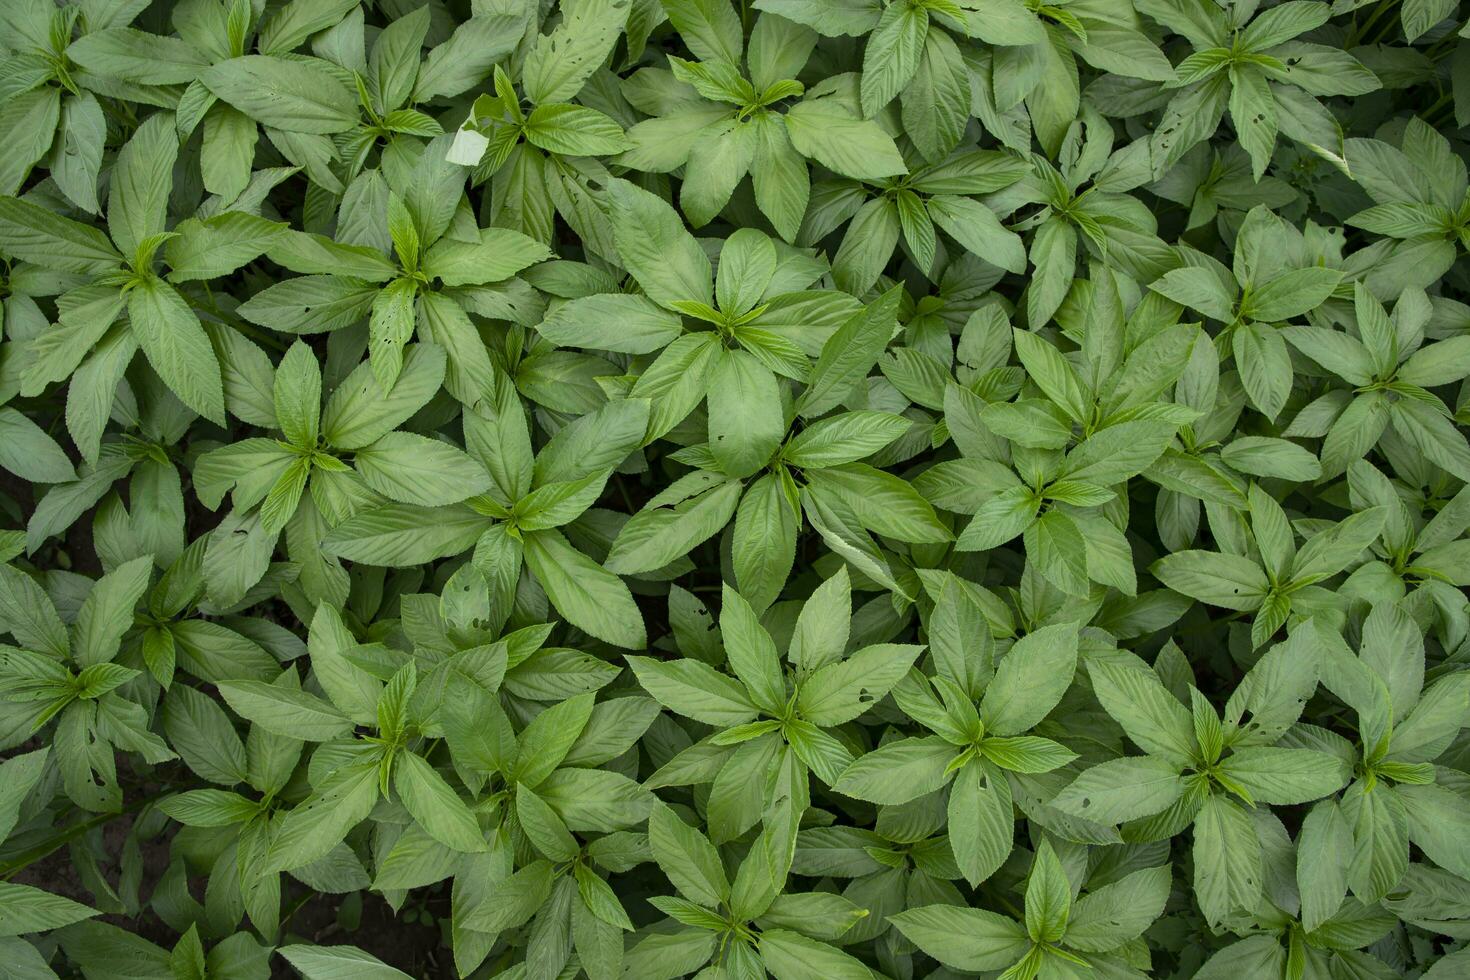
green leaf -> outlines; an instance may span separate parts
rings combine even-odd
[[[1233,351],[1245,390],[1251,401],[1261,412],[1273,419],[1279,415],[1290,393],[1292,375],[1290,359],[1281,331],[1263,324],[1247,323],[1237,328],[1232,337]]]
[[[1351,774],[1335,758],[1313,750],[1269,747],[1240,748],[1222,762],[1221,771],[1233,782],[1245,789],[1253,800],[1270,804],[1291,804],[1309,802],[1334,792],[1346,783]]]
[[[623,294],[599,294],[570,300],[554,307],[536,329],[543,336],[561,346],[574,346],[625,353],[643,354],[661,350],[681,334],[683,328],[679,317],[662,309],[642,296]]]
[[[647,642],[642,616],[626,586],[614,575],[571,546],[557,530],[541,530],[525,535],[525,561],[555,608],[573,625],[597,638],[626,649],[643,649]]]
[[[773,639],[759,621],[752,607],[738,592],[727,585],[723,587],[720,626],[730,667],[749,693],[755,704],[770,714],[780,714],[787,699],[787,688]]]
[[[445,357],[442,349],[434,345],[416,344],[405,348],[402,365],[397,380],[389,391],[380,390],[370,364],[358,364],[330,395],[323,410],[321,429],[324,440],[335,449],[354,450],[366,446],[392,432],[425,406],[439,389],[445,377]]]
[[[1156,675],[1141,666],[1095,659],[1088,662],[1088,673],[1099,701],[1124,730],[1132,741],[1147,752],[1180,767],[1189,762],[1196,748],[1192,719],[1183,704],[1161,684]]]
[[[128,294],[128,315],[132,331],[149,362],[175,395],[190,408],[211,421],[223,424],[225,418],[223,388],[218,360],[206,334],[197,317],[182,296],[171,286],[154,276],[140,280]]]
[[[1037,943],[1054,943],[1061,939],[1066,930],[1071,909],[1072,897],[1066,874],[1050,843],[1044,839],[1036,851],[1025,893],[1025,924],[1031,939]]]
[[[1194,892],[1208,923],[1217,923],[1233,912],[1253,912],[1262,894],[1263,873],[1261,846],[1249,816],[1239,805],[1221,795],[1212,795],[1207,797],[1195,820],[1194,865]]]
[[[76,479],[76,474],[72,464],[60,446],[31,420],[13,408],[0,408],[0,466],[24,480],[40,483],[65,483]]]
[[[148,85],[166,85],[189,84],[210,63],[186,41],[127,27],[110,27],[85,34],[66,47],[66,56],[87,70],[102,75]]]
[[[1059,624],[1037,630],[1018,641],[1000,661],[980,705],[980,715],[990,733],[1003,736],[1019,734],[1033,728],[1054,708],[1070,685],[1076,665],[1078,640],[1076,627],[1068,624]]]
[[[713,363],[708,391],[710,447],[726,475],[735,478],[751,475],[767,463],[784,438],[786,427],[782,416],[779,384],[775,375],[747,351],[735,349],[720,352]]]
[[[106,135],[106,121],[100,104],[92,93],[84,92],[79,96],[63,99],[59,123],[49,162],[52,179],[71,201],[88,212],[96,213],[100,210],[97,188]]]
[[[1086,408],[1081,383],[1072,367],[1054,347],[1033,333],[1017,329],[1012,332],[1017,353],[1029,376],[1054,404],[1061,408],[1074,420],[1079,421],[1086,417]]]
[[[297,60],[262,54],[237,57],[214,64],[198,77],[218,97],[261,124],[289,132],[323,134],[341,133],[358,123],[358,108],[351,92],[323,62],[315,59]]]
[[[1277,478],[1295,481],[1313,481],[1322,474],[1322,466],[1309,450],[1283,439],[1254,436],[1242,436],[1221,449],[1221,460],[1240,472],[1253,476]]]
[[[841,176],[872,180],[907,173],[907,168],[892,138],[871,120],[859,119],[830,104],[831,100],[814,99],[795,104],[785,115],[787,133],[792,145],[798,153],[823,165]]]
[[[273,388],[273,399],[276,418],[288,442],[303,449],[314,449],[317,443],[321,410],[321,372],[314,353],[304,343],[297,341],[287,352],[276,369]]]
[[[125,563],[102,577],[91,589],[77,614],[73,646],[73,657],[79,665],[87,666],[106,663],[116,656],[124,635],[134,624],[135,607],[149,585],[153,563],[152,556],[144,556]]]
[[[1110,486],[1136,476],[1154,463],[1164,452],[1177,429],[1177,424],[1168,421],[1130,420],[1107,426],[1086,439],[1068,454],[1065,465],[1068,479],[1103,486]]]
[[[841,662],[824,666],[812,673],[799,687],[797,708],[805,719],[821,727],[832,727],[846,723],[861,714],[878,701],[906,674],[924,647],[893,644],[879,644],[858,650]]]
[[[595,474],[602,475],[617,467],[642,444],[650,416],[649,404],[639,397],[609,402],[565,427],[543,447],[536,457],[533,470],[534,481],[540,485],[561,481],[578,481]]]
[[[858,379],[866,375],[876,363],[897,328],[896,319],[901,292],[896,288],[889,290],[862,311],[849,317],[824,344],[812,372],[807,389],[796,404],[798,413],[808,419],[823,415],[847,398]]]
[[[298,944],[282,947],[278,952],[307,980],[396,980],[409,976],[356,947],[347,945],[317,946]]]
[[[899,5],[887,7],[868,39],[864,54],[860,91],[865,115],[872,117],[905,87],[917,71],[929,28],[929,17],[927,8]]]
[[[276,11],[263,23],[259,44],[260,50],[267,54],[285,53],[297,47],[311,35],[334,26],[351,7],[345,0],[291,0]]]
[[[52,930],[84,920],[100,913],[96,910],[38,888],[9,882],[0,882],[0,936],[15,936]]]
[[[781,455],[784,460],[794,466],[804,468],[819,468],[854,462],[879,451],[910,429],[912,421],[902,416],[871,410],[844,413],[820,420],[804,429],[788,442]]]
[[[438,440],[401,431],[389,433],[356,451],[352,464],[368,487],[393,500],[423,506],[438,506],[456,503],[485,492],[490,486],[489,476],[477,462],[461,450]]]
[[[870,980],[876,975],[858,959],[834,947],[786,929],[767,929],[762,931],[759,943],[761,962],[776,980],[795,980],[815,976],[829,977],[833,980]]]
[[[423,260],[423,270],[426,275],[439,278],[446,286],[461,286],[502,281],[552,254],[546,246],[518,232],[499,228],[480,229],[476,241],[459,241],[447,238],[442,239],[429,248]]]
[[[616,42],[630,16],[628,3],[613,2],[599,5],[580,5],[563,12],[563,19],[556,29],[541,37],[528,55],[521,72],[523,89],[530,100],[538,105],[572,99],[588,78],[602,63]]]
[[[369,565],[392,567],[408,567],[470,550],[487,527],[488,519],[467,507],[427,508],[406,504],[390,504],[362,511],[333,528],[320,543],[326,554]]]
[[[341,736],[351,729],[351,721],[332,705],[306,692],[254,680],[223,681],[217,686],[226,703],[240,716],[275,734],[313,741],[325,741]]]
[[[759,209],[771,222],[777,233],[788,243],[796,239],[810,200],[810,177],[805,161],[792,143],[786,121],[773,115],[757,119],[757,140],[751,165],[753,190]]]
[[[60,120],[61,106],[61,92],[56,86],[37,86],[10,99],[0,109],[0,126],[9,134],[17,134],[19,138],[10,146],[0,165],[0,193],[9,194],[18,193],[36,163],[44,157]]]
[[[538,911],[550,894],[552,883],[551,865],[544,861],[538,861],[520,869],[514,874],[498,882],[494,901],[483,901],[463,918],[465,928],[477,931],[495,932],[522,924]]]
[[[874,803],[892,805],[904,803],[939,789],[948,779],[947,767],[956,753],[955,748],[939,738],[923,737],[896,740],[860,757],[846,770],[832,787],[834,791]]]
[[[1394,431],[1431,462],[1462,479],[1470,479],[1470,446],[1466,442],[1465,437],[1438,409],[1416,399],[1408,398],[1393,403],[1390,415]]]
[[[1296,555],[1292,564],[1290,577],[1293,582],[1308,583],[1318,581],[1341,570],[1360,556],[1377,537],[1383,526],[1385,514],[1383,509],[1373,507],[1354,514],[1335,525],[1317,533],[1306,541]]]
[[[1341,279],[1341,274],[1336,270],[1316,267],[1287,271],[1253,290],[1247,307],[1248,315],[1263,321],[1279,321],[1301,315],[1317,307],[1329,297]]]
[[[1229,72],[1232,83],[1229,104],[1231,119],[1236,129],[1238,142],[1251,158],[1253,176],[1257,181],[1263,176],[1275,145],[1278,125],[1278,109],[1265,74],[1253,66],[1232,66]],[[1298,299],[1305,298],[1302,294],[1293,295],[1293,290],[1287,289],[1271,295],[1262,308],[1273,312],[1277,307],[1271,304],[1282,303],[1281,308],[1293,308]],[[1281,319],[1264,312],[1258,315],[1263,319]]]
[[[160,809],[187,826],[212,827],[226,826],[247,821],[258,813],[259,806],[241,795],[220,790],[205,789],[184,792],[167,798],[160,803]]]
[[[378,799],[379,772],[377,762],[354,764],[334,771],[317,787],[315,792],[282,817],[270,845],[269,866],[276,869],[297,868],[322,858],[341,842],[352,828],[365,819]]]
[[[1081,897],[1072,908],[1062,941],[1066,946],[1086,952],[1101,952],[1115,949],[1135,939],[1162,914],[1169,897],[1171,880],[1170,866],[1164,865],[1136,871]]]
[[[139,255],[153,251],[144,245],[165,231],[168,200],[173,185],[172,174],[178,151],[178,137],[164,114],[156,114],[144,122],[118,154],[110,182],[107,214],[109,234],[124,255]]]
[[[165,244],[165,259],[170,268],[168,279],[173,282],[219,278],[237,270],[272,248],[281,238],[283,230],[282,224],[238,211],[229,211],[203,220],[189,219],[175,227],[175,236]]]
[[[0,764],[0,773],[4,778],[0,791],[0,842],[9,836],[19,819],[21,807],[44,774],[50,750],[45,748],[14,756]]]
[[[1298,852],[1296,879],[1301,898],[1303,928],[1311,932],[1336,914],[1346,894],[1349,862],[1343,860],[1343,856],[1353,850],[1352,830],[1335,800],[1324,800],[1312,808],[1304,819],[1297,840]]]
[[[1087,594],[1089,567],[1087,541],[1078,522],[1062,511],[1050,511],[1043,514],[1022,533],[1027,557],[1048,581],[1069,595],[1080,596]]]
[[[897,540],[918,543],[941,543],[952,539],[949,530],[938,518],[931,506],[909,483],[884,471],[858,462],[806,471],[808,486],[825,497],[839,499],[850,509],[864,527]]]
[[[1025,930],[1014,920],[990,911],[936,904],[910,909],[889,917],[902,934],[921,949],[944,964],[966,971],[1001,970],[1025,955],[1031,946]]]
[[[772,473],[759,477],[740,499],[732,538],[731,561],[737,584],[755,609],[764,610],[777,598],[790,575],[794,565],[801,520],[797,504],[793,501],[789,486],[778,474]]]
[[[1020,236],[1003,226],[992,210],[972,199],[955,195],[936,195],[927,202],[927,213],[934,223],[972,253],[984,256],[987,262],[1018,275],[1025,270],[1026,252]]]
[[[713,293],[710,261],[686,229],[676,212],[662,199],[625,181],[615,180],[609,185],[607,194],[615,241],[622,262],[654,302],[669,309],[679,301],[711,302]]]
[[[15,258],[61,272],[84,274],[100,274],[115,270],[122,264],[122,258],[105,235],[96,229],[57,215],[42,207],[13,197],[0,196],[0,247]]]
[[[1060,305],[1075,271],[1075,255],[1077,244],[1077,233],[1073,226],[1061,220],[1051,219],[1042,224],[1037,230],[1029,251],[1029,257],[1036,270],[1027,291],[1027,320],[1033,329],[1039,329],[1049,321]]]
[[[742,488],[738,481],[724,481],[705,491],[667,508],[646,509],[636,514],[623,526],[608,556],[605,567],[614,573],[631,575],[658,569],[687,554],[695,547],[723,529],[735,512]]]
[[[169,743],[190,769],[203,778],[220,785],[231,786],[246,780],[247,766],[245,746],[231,724],[228,716],[216,701],[190,687],[179,685],[171,688],[162,712],[162,729]]]
[[[411,752],[400,752],[395,759],[395,788],[407,810],[431,837],[455,851],[477,851],[485,848],[484,837],[474,816],[446,780],[421,757]]]
[[[66,629],[51,600],[31,576],[7,564],[0,567],[0,619],[20,643],[59,660],[67,660],[72,645],[66,637]]]
[[[851,577],[845,566],[839,566],[837,572],[820,584],[803,604],[796,621],[788,653],[789,659],[798,666],[799,672],[804,674],[838,661],[846,650],[851,633]]]
[[[718,853],[702,833],[691,827],[666,806],[659,806],[650,814],[648,826],[650,848],[660,868],[680,892],[693,901],[712,909],[719,907],[730,895],[730,886]]]
[[[955,860],[967,882],[974,888],[998,870],[1012,851],[1014,843],[1014,816],[1011,791],[1006,777],[995,769],[972,761],[960,769],[951,785],[947,809],[949,837]]]
[[[955,545],[957,551],[989,550],[1010,541],[1027,530],[1036,521],[1041,503],[1040,498],[1029,488],[1018,486],[1009,488],[991,497],[983,504],[958,538]]]
[[[576,857],[579,846],[557,814],[522,782],[516,786],[515,801],[517,819],[536,849],[552,860],[569,861]]]
[[[1236,610],[1250,611],[1260,607],[1269,588],[1266,575],[1258,565],[1243,556],[1193,550],[1166,555],[1153,565],[1152,571],[1164,584],[1175,591],[1210,604]]]
[[[1435,863],[1462,877],[1470,870],[1470,856],[1465,845],[1470,824],[1459,797],[1446,788],[1433,785],[1407,785],[1399,787],[1396,794],[1402,800],[1407,814],[1410,839]]]
[[[1143,756],[1110,760],[1091,767],[1079,775],[1050,802],[1052,806],[1075,816],[1105,824],[1121,823],[1162,812],[1178,800],[1184,789],[1184,783],[1177,766],[1162,758]]]
[[[621,127],[610,117],[594,109],[567,104],[542,105],[534,109],[527,118],[524,131],[527,141],[549,152],[591,156],[618,153],[629,145]]]

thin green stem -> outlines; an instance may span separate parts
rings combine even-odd
[[[68,826],[54,836],[21,852],[16,856],[0,863],[0,880],[8,880],[29,866],[53,853],[60,848],[79,838],[91,830],[138,811],[161,797],[155,794],[133,802],[116,813],[98,814]]]

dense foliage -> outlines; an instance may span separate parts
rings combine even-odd
[[[871,978],[1441,980],[1470,977],[1470,411],[1470,206],[1463,127],[1470,122],[1470,28],[1454,0],[361,0],[0,0],[0,469],[0,974],[18,978],[230,980],[438,977],[844,980]]]

